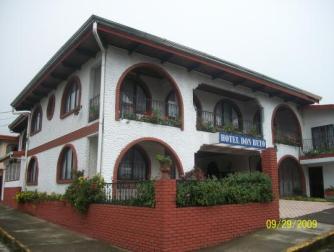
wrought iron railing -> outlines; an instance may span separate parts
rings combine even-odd
[[[230,123],[223,123],[221,116],[213,112],[203,111],[197,111],[197,129],[199,130],[211,132],[216,132],[223,131],[244,134],[249,135],[257,137],[262,137],[262,131],[261,124],[262,123],[244,120],[240,121],[237,120]]]
[[[304,138],[303,143],[300,149],[301,151],[301,156],[316,156],[322,154],[334,154],[334,138],[327,138],[329,139],[324,139],[321,141],[316,141],[316,142],[311,139],[305,139]]]
[[[298,132],[286,130],[285,130],[277,128],[276,127],[274,135],[275,143],[286,144],[286,145],[301,146],[302,144],[302,142],[298,133]]]
[[[94,97],[90,99],[89,104],[89,122],[93,121],[99,118],[99,114],[100,100],[100,96],[99,94]]]
[[[110,183],[105,183],[104,189],[105,193],[105,198],[102,203],[124,205],[128,205],[148,207],[154,207],[155,203],[155,194],[154,185],[153,181],[118,181]]]
[[[121,118],[126,119],[141,121],[148,122],[152,123],[179,127],[180,125],[179,113],[179,109],[178,105],[173,103],[150,99],[131,99],[136,102],[131,102],[121,101]]]

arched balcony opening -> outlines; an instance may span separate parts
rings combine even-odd
[[[200,84],[194,91],[193,97],[195,110],[196,110],[197,121],[197,130],[211,132],[226,132],[247,135],[258,138],[262,138],[262,109],[257,100],[254,98],[224,90],[204,84]]]
[[[116,110],[116,120],[123,119],[135,120],[157,124],[173,126],[183,128],[183,104],[181,94],[173,78],[161,67],[153,64],[144,63],[140,63],[129,68],[123,73],[117,85]]]
[[[273,143],[277,143],[289,145],[300,146],[302,142],[301,139],[301,129],[299,121],[296,115],[291,108],[285,105],[279,105],[275,110],[273,114],[272,125]]]

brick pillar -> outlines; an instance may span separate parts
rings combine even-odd
[[[17,208],[17,203],[15,197],[17,192],[21,192],[21,187],[5,187],[4,190],[3,198],[3,202],[4,204],[9,206],[13,208]]]
[[[274,212],[277,220],[279,217],[279,187],[278,174],[277,157],[276,150],[273,148],[268,148],[264,150],[263,150],[261,154],[261,158],[262,168],[263,172],[267,174],[271,178],[272,182],[272,187],[274,198],[273,203],[275,208]]]
[[[160,220],[160,246],[159,251],[168,251],[172,243],[173,235],[173,231],[175,219],[176,209],[176,180],[163,179],[155,182],[155,193],[156,205],[155,207],[158,213]]]

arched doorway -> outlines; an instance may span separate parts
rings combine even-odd
[[[298,160],[291,156],[287,156],[282,158],[278,165],[279,173],[280,196],[283,197],[288,196],[299,195],[303,195],[305,192],[305,181],[303,172]]]

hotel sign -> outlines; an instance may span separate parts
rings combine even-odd
[[[250,148],[265,149],[266,147],[266,141],[263,139],[249,136],[231,133],[221,132],[219,134],[219,143],[242,146]]]

